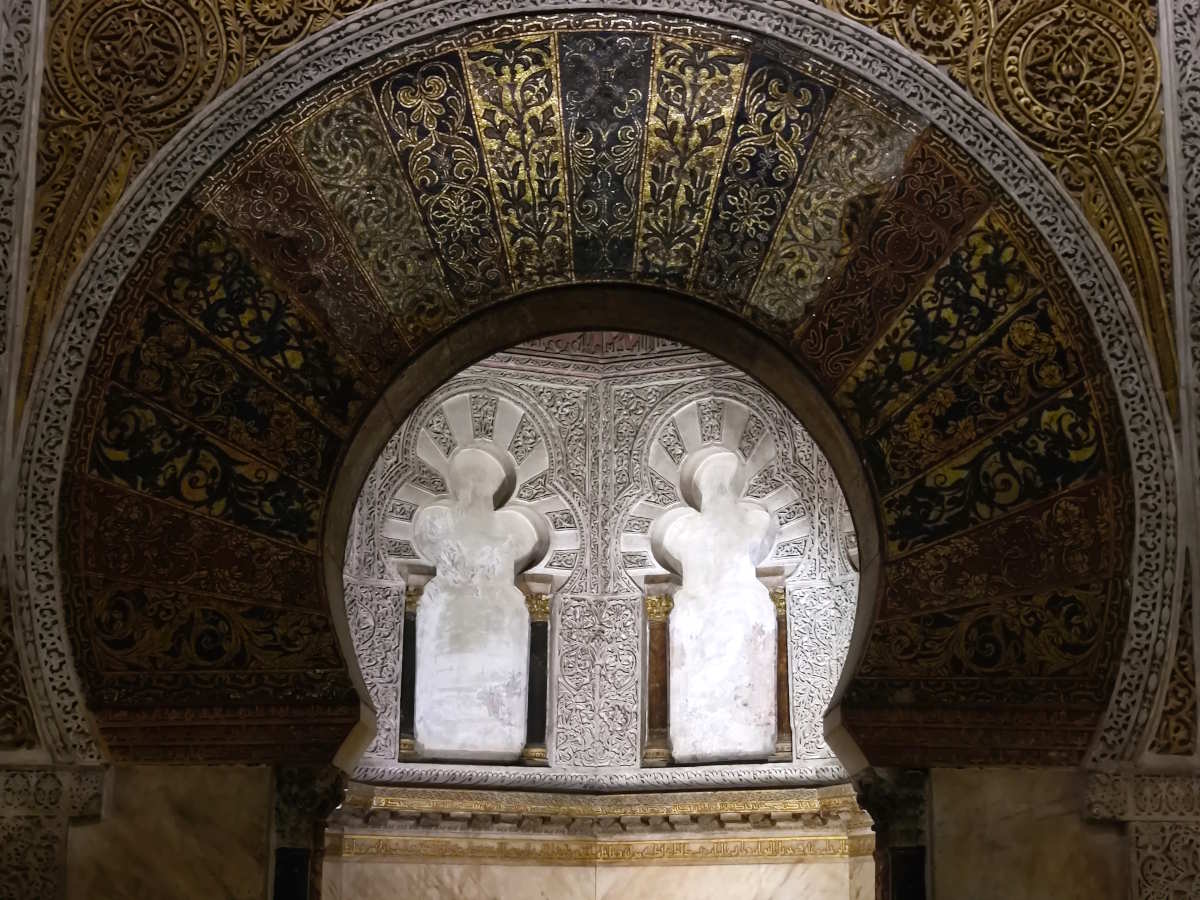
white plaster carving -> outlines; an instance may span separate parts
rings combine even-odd
[[[674,607],[669,618],[670,670],[669,734],[672,755],[679,764],[767,758],[774,752],[776,735],[776,614],[766,587],[756,577],[755,567],[769,552],[775,538],[771,514],[760,504],[741,500],[743,483],[738,456],[730,451],[718,451],[699,458],[686,477],[684,492],[698,506],[666,521],[660,542],[668,559],[677,560],[683,586],[674,593]],[[710,427],[701,431],[715,441],[720,431],[718,401],[701,401],[702,423],[707,409]]]
[[[1130,827],[1136,897],[1140,900],[1178,900],[1196,896],[1200,880],[1200,822],[1135,822]]]
[[[824,738],[822,720],[832,698],[848,652],[858,588],[857,577],[839,583],[805,581],[791,584],[787,588],[787,613],[793,753],[796,759],[836,761]]]
[[[66,893],[68,824],[75,819],[92,819],[100,815],[105,770],[98,768],[61,769],[41,768],[0,769],[0,895],[7,900],[64,900]]]
[[[424,507],[417,513],[413,529],[422,556],[436,564],[436,576],[425,586],[416,619],[416,680],[414,738],[420,754],[436,759],[516,760],[525,745],[530,643],[529,616],[522,592],[514,585],[514,577],[527,566],[540,538],[528,511],[494,508],[507,475],[497,457],[483,449],[469,446],[454,453],[447,476],[452,499]],[[497,399],[489,398],[493,422]]]
[[[376,735],[364,756],[364,761],[393,761],[398,755],[401,650],[403,634],[405,592],[403,583],[367,582],[345,577],[344,590],[353,643],[362,675],[377,715]]]
[[[97,753],[88,728],[66,636],[57,555],[57,511],[68,424],[95,331],[142,248],[199,177],[248,132],[306,90],[360,61],[424,35],[467,22],[513,13],[567,9],[577,4],[562,0],[480,2],[460,0],[406,9],[405,0],[377,5],[296,45],[242,80],[186,126],[158,154],[121,201],[82,266],[29,399],[18,483],[14,554],[17,565],[15,611],[27,658],[31,660],[31,691],[57,754],[89,759]],[[975,157],[1019,203],[1057,253],[1088,308],[1117,390],[1131,458],[1136,511],[1128,636],[1110,707],[1091,753],[1092,761],[1124,759],[1150,716],[1155,690],[1162,679],[1175,569],[1176,487],[1169,422],[1132,302],[1113,263],[1078,210],[1050,172],[1013,133],[938,70],[884,38],[812,5],[797,3],[768,7],[736,0],[607,0],[602,5],[614,10],[680,13],[765,33],[850,70],[907,103]]]
[[[566,768],[594,768],[614,766],[637,766],[640,758],[640,658],[641,598],[637,596],[559,596],[554,613],[556,644],[551,675],[556,697],[548,742],[551,765]]]

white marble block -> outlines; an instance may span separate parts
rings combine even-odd
[[[774,752],[776,737],[776,614],[767,589],[755,576],[755,564],[771,549],[772,517],[759,503],[741,500],[740,465],[735,455],[726,451],[707,456],[691,471],[693,504],[700,506],[675,518],[662,535],[662,550],[679,563],[683,586],[674,594],[674,607],[669,620],[670,711],[669,736],[672,757],[680,764],[765,759]]]
[[[427,759],[509,761],[517,759],[525,745],[529,659],[529,615],[521,591],[513,584],[519,562],[537,543],[536,531],[527,517],[514,510],[494,510],[494,501],[505,474],[502,465],[487,451],[467,448],[454,454],[447,479],[452,499],[423,508],[414,522],[414,534],[424,557],[435,561],[436,575],[426,586],[417,610],[414,738],[418,752]]]

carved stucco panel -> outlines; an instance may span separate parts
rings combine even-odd
[[[788,647],[793,725],[793,752],[796,759],[836,759],[824,739],[823,716],[833,696],[848,651],[859,582],[854,578],[838,583],[825,581],[796,583],[788,586],[787,607]]]
[[[641,598],[636,596],[597,596],[558,596],[553,614],[555,640],[552,674],[556,702],[549,741],[551,765],[566,768],[596,768],[638,765],[640,757]]]
[[[1147,699],[1161,679],[1161,653],[1170,607],[1162,601],[1174,569],[1174,485],[1169,436],[1148,360],[1138,340],[1131,307],[1106,258],[1088,238],[1082,218],[1041,165],[1035,164],[1009,131],[1001,131],[945,79],[869,34],[844,26],[817,10],[799,6],[781,11],[725,3],[699,2],[687,4],[697,14],[769,31],[783,39],[802,42],[873,80],[891,85],[926,116],[940,122],[968,151],[1018,193],[1017,199],[1055,246],[1089,307],[1117,386],[1128,431],[1137,503],[1131,634],[1112,706],[1093,756],[1101,760],[1123,756],[1150,714]],[[32,428],[23,454],[16,548],[19,572],[18,614],[29,633],[43,636],[33,652],[56,663],[36,686],[41,701],[55,712],[59,745],[71,752],[89,753],[91,746],[63,638],[61,600],[55,574],[54,527],[64,430],[86,351],[100,317],[142,245],[201,171],[279,104],[337,70],[401,40],[417,28],[392,6],[362,16],[351,31],[330,31],[321,42],[280,60],[264,77],[247,79],[205,117],[188,126],[187,138],[171,145],[129,196],[84,271],[52,347],[45,379],[31,394]],[[477,3],[446,3],[422,13],[423,27],[439,27],[480,13]],[[650,9],[677,10],[681,4],[638,1]],[[493,14],[516,8],[504,3]]]
[[[1177,900],[1195,896],[1196,887],[1200,882],[1200,823],[1160,822],[1136,822],[1131,825],[1131,835],[1135,886],[1133,895],[1142,900]]]
[[[375,738],[365,754],[365,760],[396,760],[399,748],[400,670],[404,620],[405,587],[401,583],[375,583],[346,579],[344,589],[351,634],[361,672],[377,716]]]

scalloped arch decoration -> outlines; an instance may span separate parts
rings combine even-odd
[[[761,279],[760,265],[786,264],[791,248],[752,251],[726,224],[756,221],[746,204],[757,189],[786,199],[817,166],[763,170],[730,165],[743,152],[727,134],[702,152],[714,179],[705,196],[738,216],[692,211],[705,247],[668,234],[649,211],[655,167],[687,164],[643,119],[630,247],[587,231],[567,190],[583,170],[533,200],[499,191],[493,179],[516,159],[503,143],[502,117],[530,113],[487,106],[540,66],[552,79],[571,79],[570,45],[606,31],[636,35],[620,73],[648,93],[671,67],[691,67],[718,120],[759,123],[751,84],[778,76],[791,84],[788,128],[773,137],[806,162],[843,143],[856,115],[911,134],[905,156],[880,160],[865,191],[854,187],[847,259],[798,316],[743,295],[731,307],[769,340],[785,345],[841,415],[867,460],[884,524],[887,583],[859,676],[841,698],[846,721],[875,760],[1114,760],[1127,757],[1147,722],[1161,675],[1175,564],[1174,473],[1167,416],[1130,299],[1079,211],[1014,135],[935,70],[876,36],[816,9],[736,3],[607,2],[620,15],[496,22],[503,14],[565,10],[568,3],[449,3],[410,14],[398,3],[372,8],[284,54],[229,91],[169,144],[131,189],[82,268],[31,398],[21,460],[15,552],[18,587],[14,607],[37,713],[56,759],[94,759],[99,755],[83,708],[92,710],[113,753],[132,757],[269,758],[303,739],[314,756],[325,758],[357,716],[354,679],[339,658],[324,599],[254,607],[255,628],[244,624],[247,563],[234,554],[223,569],[159,571],[172,554],[122,556],[106,537],[122,534],[98,509],[188,532],[196,547],[229,547],[234,532],[254,534],[243,544],[299,581],[319,570],[318,538],[325,493],[343,447],[403,353],[439,333],[442,302],[454,320],[476,304],[591,269],[593,277],[641,280],[723,303]],[[304,209],[337,218],[337,172],[315,165],[319,138],[279,112],[307,94],[303,110],[334,103],[348,116],[369,101],[395,125],[412,88],[432,84],[419,70],[442,59],[465,92],[442,127],[474,155],[475,182],[455,184],[460,197],[490,208],[491,243],[465,257],[435,236],[415,194],[412,180],[393,180],[396,232],[426,248],[412,258],[440,270],[445,293],[396,312],[385,297],[406,273],[372,268],[371,236],[342,222],[328,246],[342,261],[307,253]],[[231,372],[234,388],[264,385],[286,398],[275,421],[313,450],[301,463],[273,444],[259,423],[224,406],[202,413],[239,495],[179,501],[150,470],[116,472],[118,431],[92,421],[137,423],[195,449],[198,413],[165,396],[151,414],[131,379],[126,311],[135,318],[138,341],[187,339]],[[981,521],[953,503],[929,523],[934,468],[977,471],[980,445],[940,445],[923,456],[915,424],[974,403],[972,380],[992,349],[999,353],[1049,353],[1070,383],[1053,389],[1046,382],[979,432],[1015,440],[1085,442],[1088,466],[1047,463],[1020,510],[996,510]],[[962,627],[1001,628],[1012,616],[1069,605],[1094,623],[1098,643],[1085,659],[1063,660],[1042,644],[1032,660],[1009,648],[995,660],[938,658],[896,667],[882,648],[900,646],[934,622],[904,602],[936,569],[937,548],[955,541],[1005,599],[980,616],[980,604],[954,587],[938,608]],[[972,528],[1061,534],[1080,517],[1114,524],[1080,539],[1095,559],[1114,562],[1091,582],[1018,582],[968,547]],[[169,267],[183,250],[211,269],[227,310],[268,296],[305,353],[283,367],[215,326],[221,309],[154,304],[208,269]],[[124,638],[92,631],[67,610],[161,609],[173,603],[193,631],[223,619],[239,639],[208,660],[195,640],[172,656],[152,633],[141,634],[136,664],[116,650]],[[936,221],[947,261],[915,262],[894,297],[854,280],[870,277],[872,252],[889,253],[888,223],[921,220]],[[920,318],[934,322],[946,307],[987,309],[977,332],[938,347],[911,372],[890,367]],[[1013,279],[1028,292],[981,299],[952,278],[953,267],[980,266],[1008,247],[1020,262]],[[279,176],[297,192],[293,222],[263,229],[239,192]],[[540,204],[571,240],[524,234],[519,202]],[[911,708],[889,711],[905,683],[951,673],[949,694],[921,694]],[[923,178],[948,192],[937,216],[910,202]],[[838,291],[864,300],[853,326],[837,322]],[[1015,749],[1048,726],[1071,738],[1062,746]],[[304,633],[304,675],[274,637]],[[1056,324],[1070,345],[1037,349],[1025,339]],[[214,693],[204,671],[232,660],[242,667]],[[522,60],[506,60],[488,35],[520,37]],[[1061,701],[1079,705],[1051,724],[1037,709]],[[1028,707],[1030,677],[1060,685]],[[218,399],[241,410],[263,398],[233,392]],[[783,235],[791,225],[779,218],[750,228]],[[430,39],[435,32],[487,19],[490,25]],[[907,755],[900,737],[920,732],[922,751]],[[1052,572],[1069,553],[1023,567]],[[153,596],[147,585],[172,585],[174,600]],[[171,705],[187,694],[192,710],[184,717]],[[922,402],[958,397],[940,413]],[[640,18],[649,12],[686,15],[688,19]],[[361,299],[331,316],[329,303]],[[220,160],[256,128],[260,136]],[[271,474],[237,482],[250,469]],[[888,454],[906,440],[906,458]]]

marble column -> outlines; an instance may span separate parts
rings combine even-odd
[[[402,637],[400,691],[399,759],[409,759],[417,757],[414,737],[415,696],[417,654],[416,639],[416,625],[417,613],[422,587],[409,585],[405,591],[404,614]]]
[[[642,757],[644,767],[667,766],[671,760],[669,745],[669,695],[668,622],[673,602],[668,594],[646,596],[644,605],[647,628],[647,643],[646,736]]]
[[[325,820],[343,800],[347,782],[344,773],[332,767],[280,767],[275,770],[273,814],[273,862],[271,876],[271,900],[319,900],[321,894]]]
[[[876,900],[927,900],[929,894],[926,875],[928,836],[928,773],[922,770],[899,770],[878,768],[866,770],[854,779],[859,804],[872,817],[875,843]]]
[[[547,723],[549,629],[551,598],[547,593],[526,594],[526,604],[530,618],[529,683],[526,723],[526,743],[521,755],[522,763],[531,766],[544,766],[548,764],[546,741]]]

